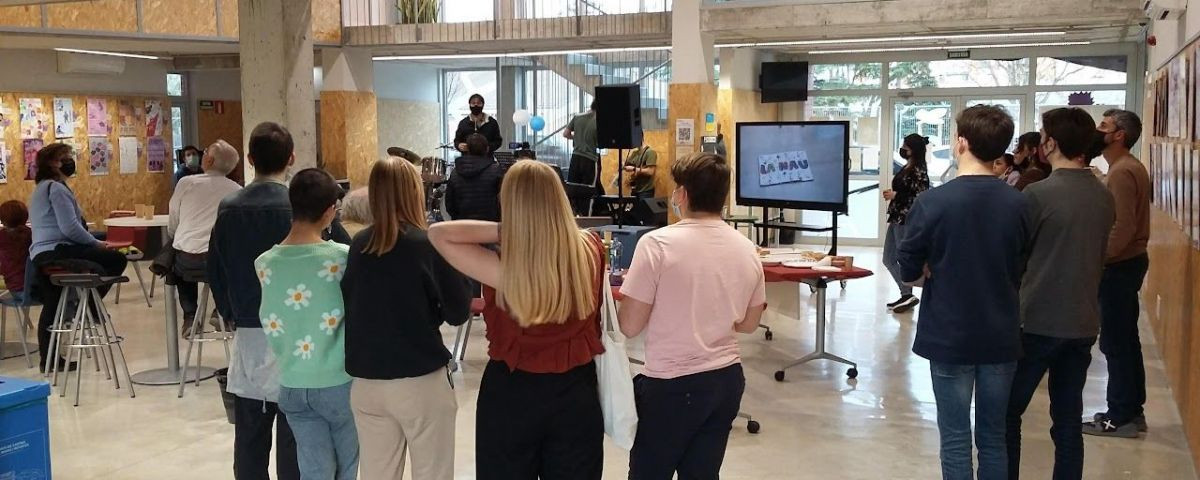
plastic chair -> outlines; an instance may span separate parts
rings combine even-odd
[[[30,314],[30,307],[42,305],[32,298],[27,287],[21,291],[4,291],[0,296],[0,345],[8,346],[6,341],[7,319],[7,312],[10,307],[15,309],[21,322],[18,331],[20,335],[20,343],[28,368],[34,367],[30,356],[30,345],[27,341],[27,332],[34,329]],[[25,275],[25,286],[31,285],[34,279],[33,273],[35,269],[31,259],[26,259]],[[38,352],[35,345],[32,352]]]
[[[145,227],[108,227],[107,234],[107,242],[115,248],[137,247],[139,252],[127,254],[126,258],[132,265],[148,307],[153,308],[150,299],[152,295],[147,288],[141,271],[140,262],[145,259],[145,250],[137,246],[138,234],[141,229],[142,244],[145,245]],[[121,218],[134,216],[130,211],[114,211],[110,213],[109,218]],[[119,305],[121,292],[121,284],[117,283],[114,303]]]

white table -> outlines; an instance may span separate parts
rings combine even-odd
[[[176,288],[172,285],[165,285],[166,294],[164,299],[167,355],[167,367],[139,372],[132,376],[132,380],[135,384],[152,386],[171,385],[178,385],[180,376],[179,353],[179,331],[176,307]],[[160,228],[163,245],[170,240],[166,228],[169,222],[169,215],[155,215],[153,219],[145,219],[134,217],[124,217],[105,219],[104,224],[108,227],[135,227]],[[215,369],[206,367],[191,367],[199,369],[199,377],[202,381],[215,375]],[[189,371],[185,378],[194,380],[197,376],[195,371]]]

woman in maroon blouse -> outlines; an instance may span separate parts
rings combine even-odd
[[[505,176],[500,194],[504,223],[477,221],[451,221],[431,225],[428,235],[435,247],[453,267],[484,284],[485,311],[490,358],[481,383],[477,407],[476,440],[476,479],[601,479],[603,463],[603,418],[599,401],[594,356],[603,353],[599,327],[600,292],[604,263],[602,249],[595,236],[577,229],[560,179],[548,165],[530,161],[516,163]],[[500,243],[499,254],[485,245]]]

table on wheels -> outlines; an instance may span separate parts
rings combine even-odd
[[[152,386],[178,385],[180,376],[179,353],[179,331],[176,307],[176,288],[172,285],[165,285],[166,294],[164,299],[167,367],[138,372],[132,376],[132,380],[135,384]],[[145,219],[134,217],[111,218],[104,221],[105,227],[132,227],[157,228],[161,230],[162,241],[164,245],[170,240],[166,228],[169,221],[169,215],[155,215],[154,219]],[[199,377],[202,381],[215,375],[215,369],[207,367],[191,367],[199,369]],[[189,382],[194,381],[197,376],[195,371],[190,371],[186,376]]]
[[[808,268],[795,268],[777,265],[763,267],[766,282],[796,282],[810,286],[814,291],[816,298],[816,337],[814,351],[783,366],[774,375],[775,380],[783,381],[785,377],[785,370],[815,360],[829,360],[850,366],[847,372],[848,378],[856,378],[858,374],[856,363],[825,351],[827,314],[826,316],[827,304],[826,290],[830,282],[843,282],[847,280],[867,277],[874,274],[869,270],[858,268],[841,271],[821,271]]]

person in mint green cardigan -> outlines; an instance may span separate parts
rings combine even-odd
[[[359,448],[350,399],[351,377],[345,372],[344,331],[342,321],[345,309],[340,284],[348,257],[348,246],[322,240],[321,234],[333,221],[340,190],[333,177],[323,170],[310,168],[296,174],[288,188],[292,211],[292,225],[289,235],[280,243],[257,258],[254,264],[262,289],[260,312],[263,330],[280,372],[279,408],[287,417],[296,440],[299,468],[303,480],[316,479],[354,480],[357,476]]]

